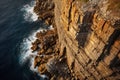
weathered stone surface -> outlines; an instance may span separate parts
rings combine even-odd
[[[119,44],[114,41],[114,38],[110,36],[115,36],[114,34],[115,30],[108,20],[104,20],[104,19],[101,15],[93,10],[88,8],[88,11],[82,13],[82,10],[76,5],[74,5],[79,3],[79,0],[78,2],[75,0],[70,3],[70,4],[65,1],[57,1],[55,0],[55,22],[57,27],[58,33],[59,38],[61,45],[66,47],[67,61],[69,68],[72,69],[72,72],[77,72],[73,74],[78,78],[83,80],[84,79],[94,79],[92,80],[98,79],[96,80],[102,79],[105,77],[106,79],[111,76],[114,71],[113,70],[109,68],[109,66],[111,63],[111,61],[118,55],[114,55],[118,53],[116,49],[117,48],[111,47],[114,45],[112,45],[113,43],[118,46]],[[94,71],[93,72],[89,71],[94,67]],[[103,60],[106,59],[105,63],[100,61]],[[88,69],[88,73],[84,71]],[[71,10],[70,14],[69,15],[69,10]],[[91,65],[91,67],[89,70],[89,66]],[[80,70],[83,70],[83,72],[80,72]],[[62,10],[61,8],[66,8]],[[74,38],[77,37],[77,40]],[[80,67],[80,66],[84,66],[85,67]],[[62,5],[63,3],[63,6],[59,6]],[[60,15],[60,17],[57,16]],[[108,55],[109,59],[107,57]],[[77,75],[78,75],[80,76],[78,77]],[[67,10],[65,9],[68,8]],[[76,36],[79,35],[78,37]],[[74,45],[76,46],[71,46]],[[78,43],[76,44],[74,43]],[[104,75],[103,73],[104,71]],[[64,29],[61,29],[62,28]],[[61,33],[62,32],[64,33]],[[66,36],[63,36],[64,35]],[[113,38],[113,41],[112,39]],[[109,50],[110,49],[112,50]],[[119,49],[118,50],[119,52]],[[112,56],[113,55],[115,56]],[[91,64],[92,63],[94,64]]]
[[[35,11],[38,16],[39,14],[39,18],[37,19],[43,20],[47,23],[46,24],[50,25],[54,23],[54,11],[53,13],[55,5],[54,4],[52,0],[43,0],[45,1],[41,0],[36,0],[36,4],[34,8],[34,12]]]
[[[39,18],[42,18],[48,24],[54,24],[55,29],[37,33],[37,35],[38,41],[35,42],[32,47],[33,51],[37,50],[38,51],[38,55],[40,55],[35,58],[35,67],[38,66],[38,68],[41,74],[45,74],[48,75],[51,80],[103,80],[119,80],[120,78],[120,48],[120,30],[119,28],[115,28],[115,25],[112,25],[112,21],[109,21],[112,19],[104,18],[106,17],[104,16],[109,14],[105,14],[108,5],[106,5],[102,7],[99,7],[103,4],[108,4],[106,3],[102,3],[103,0],[100,1],[96,0],[92,0],[87,2],[83,2],[80,0],[37,0],[35,11],[39,16]],[[117,26],[119,22],[120,21],[117,21]],[[114,19],[113,21],[117,20],[113,18]]]

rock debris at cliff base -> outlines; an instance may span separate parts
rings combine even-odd
[[[120,4],[120,0],[112,2],[111,0],[89,0],[91,1],[85,0],[43,0],[36,0],[36,5],[34,9],[34,10],[37,14],[39,17],[39,19],[45,21],[45,23],[49,25],[53,25],[54,29],[42,32],[36,33],[37,39],[33,44],[33,46],[31,49],[38,52],[38,54],[35,58],[34,66],[37,67],[40,74],[44,74],[48,76],[50,80],[119,80],[120,78],[120,25],[120,15],[114,12],[119,11],[120,13],[119,2]],[[112,3],[113,4],[115,9],[111,8]]]

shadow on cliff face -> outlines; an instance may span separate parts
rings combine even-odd
[[[114,30],[114,31],[109,38],[108,43],[109,44],[106,44],[102,52],[102,54],[97,60],[97,62],[99,62],[105,58],[107,56],[105,55],[110,55],[110,53],[111,49],[114,44],[116,40],[120,39],[120,29],[118,29]],[[111,63],[110,66],[113,66],[114,64],[115,61],[116,63],[115,59],[116,61],[116,57]],[[117,61],[118,61],[118,60],[117,59]],[[120,63],[120,62],[119,61],[119,63]]]
[[[91,31],[91,26],[93,22],[92,20],[94,15],[95,11],[86,11],[81,24],[79,25],[79,29],[80,29],[78,33],[77,34],[76,38],[78,41],[79,48],[80,47],[84,47],[88,36]]]

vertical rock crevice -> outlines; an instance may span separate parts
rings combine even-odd
[[[38,55],[35,59],[35,67],[37,66],[40,73],[43,74],[47,74],[51,80],[115,80],[113,79],[118,80],[120,79],[120,64],[120,37],[119,20],[115,21],[116,19],[114,20],[116,25],[112,25],[112,21],[108,17],[106,20],[104,12],[106,12],[108,3],[103,3],[107,1],[101,0],[102,1],[94,0],[82,2],[84,0],[36,0],[38,1],[35,8],[36,13],[38,13],[40,19],[41,17],[45,22],[47,21],[45,20],[50,21],[49,25],[53,25],[55,29],[51,30],[48,30],[45,34],[41,33],[38,33],[38,41],[40,41],[40,43],[38,43],[42,46],[38,46],[40,49],[33,48],[34,49],[38,51]],[[106,4],[105,6],[103,5],[103,6],[100,4]]]
[[[87,42],[88,35],[90,34],[91,30],[91,26],[93,23],[93,21],[92,21],[95,11],[90,11],[92,12],[88,11],[83,14],[85,14],[82,21],[81,25],[79,25],[79,32],[77,34],[76,38],[78,41],[79,48],[80,46],[84,47],[86,42]]]
[[[105,56],[110,54],[110,52],[111,48],[120,35],[120,30],[118,29],[114,30],[114,31],[109,38],[108,42],[105,46],[101,55],[98,59],[97,62],[99,62],[104,59]]]

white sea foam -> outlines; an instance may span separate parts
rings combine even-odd
[[[34,68],[34,60],[35,56],[39,56],[37,54],[37,52],[33,52],[31,48],[32,47],[32,43],[37,39],[36,37],[36,33],[40,32],[47,31],[47,29],[40,29],[42,28],[38,29],[37,31],[32,32],[32,34],[29,34],[31,35],[27,38],[24,38],[23,41],[20,46],[20,55],[19,62],[22,66],[24,63],[27,63],[25,62],[29,60],[30,62],[30,70],[34,71],[32,72],[40,73],[38,71],[38,67]],[[49,78],[45,75],[41,75],[39,74],[37,75],[43,78]],[[49,30],[54,29],[51,25],[48,29]]]
[[[23,41],[20,46],[20,54],[21,52],[19,61],[21,65],[23,64],[28,60],[30,60],[31,65],[30,63],[30,68],[31,70],[36,72],[37,68],[35,70],[34,65],[34,59],[37,54],[37,52],[32,52],[31,46],[32,48],[32,44],[37,38],[36,37],[36,33],[37,33],[44,30],[45,29],[40,29],[42,28],[39,29],[31,34],[30,35],[28,38],[24,38]]]
[[[32,71],[36,71],[36,69],[34,67],[34,59],[36,55],[37,57],[37,52],[33,52],[31,48],[32,47],[32,43],[37,39],[36,34],[39,32],[47,31],[47,29],[46,29],[39,28],[38,30],[34,31],[26,38],[24,38],[20,46],[20,54],[21,52],[19,61],[21,65],[23,64],[28,60],[30,60],[31,66],[30,64],[30,68]],[[49,30],[54,29],[52,26],[52,24],[48,29]]]
[[[49,30],[50,30],[54,29],[52,25],[50,25]]]
[[[37,68],[38,67],[34,68],[34,60],[35,56],[39,56],[37,54],[37,52],[33,52],[31,48],[32,47],[32,43],[37,39],[36,37],[36,33],[41,32],[39,31],[43,32],[41,31],[46,31],[47,29],[43,29],[41,28],[37,30],[32,32],[27,38],[24,38],[20,46],[20,52],[19,63],[22,65],[26,64],[27,61],[31,62],[30,63],[30,70],[32,70],[34,72],[39,73]],[[36,3],[34,2],[36,1],[33,1],[29,4],[24,5],[22,9],[20,10],[24,12],[23,16],[24,16],[25,21],[32,22],[37,21],[38,20],[38,16],[35,14],[33,10]],[[37,75],[43,78],[47,78],[47,76],[45,75],[41,75],[39,74]],[[52,25],[48,28],[50,30],[54,29]]]
[[[36,3],[37,2],[33,1],[29,4],[24,5],[22,9],[20,10],[24,12],[24,16],[23,14],[25,21],[27,21],[32,22],[37,20],[38,19],[38,15],[34,13],[34,10],[33,10]]]

